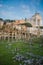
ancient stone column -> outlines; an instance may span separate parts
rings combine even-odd
[[[8,43],[10,40],[10,34],[8,32]]]

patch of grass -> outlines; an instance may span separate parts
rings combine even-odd
[[[16,42],[9,42],[9,44],[7,40],[3,41],[5,40],[1,41],[0,39],[0,65],[19,65],[19,64],[18,60],[17,62],[15,61],[14,63],[12,57],[16,55],[16,53],[19,53],[24,55],[25,57],[26,52],[30,52],[30,50],[33,54],[43,56],[43,50],[42,52],[43,48],[43,47],[40,47],[39,44],[36,44],[34,43],[31,48],[29,43],[25,43],[21,41],[19,42],[20,41]],[[14,54],[12,52],[13,50]],[[29,57],[29,56],[28,55],[28,57]]]

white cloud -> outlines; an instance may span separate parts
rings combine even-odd
[[[5,19],[13,19],[17,18],[16,12],[11,11],[7,11],[3,10],[0,12],[0,15]]]
[[[21,4],[21,8],[24,9],[28,9],[28,5],[23,4],[22,6]]]
[[[31,9],[29,5],[22,4],[21,7],[22,11],[24,15],[24,16],[28,16],[29,17],[33,14]]]
[[[3,6],[8,9],[11,9],[16,8],[14,6],[6,5]]]
[[[22,6],[21,4],[21,8],[25,13],[27,11],[28,12],[29,7],[27,5],[23,4]]]
[[[0,8],[4,5],[0,4]]]
[[[37,10],[39,7],[41,0],[32,0],[30,4],[32,9]]]

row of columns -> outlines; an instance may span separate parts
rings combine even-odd
[[[0,40],[4,40],[8,39],[8,41],[11,40],[15,40],[24,39],[25,40],[29,38],[29,34],[26,32],[18,32],[20,33],[14,32],[16,33],[1,33],[0,36]]]

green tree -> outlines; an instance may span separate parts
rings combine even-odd
[[[2,20],[4,19],[0,18],[1,21],[4,21]]]

